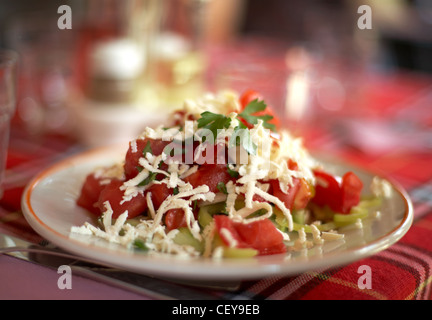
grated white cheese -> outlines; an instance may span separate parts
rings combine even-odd
[[[225,228],[221,228],[219,232],[220,232],[221,236],[223,236],[225,240],[229,243],[229,247],[232,248],[233,248],[237,247],[238,243],[236,239],[234,238],[229,230]]]
[[[214,199],[215,193],[209,192],[209,188],[206,184],[198,187],[191,190],[183,191],[180,190],[178,194],[168,196],[162,203],[158,209],[155,215],[154,220],[154,228],[156,228],[161,224],[163,215],[171,209],[176,209],[181,208],[184,212],[187,225],[192,234],[196,239],[200,240],[202,239],[199,226],[193,215],[192,210],[190,205],[193,200],[188,199],[188,200],[182,198],[192,197],[192,199],[204,199],[208,201]]]
[[[127,219],[128,214],[127,210],[119,216],[116,220],[114,224],[112,224],[112,214],[113,212],[109,203],[110,202],[105,202],[104,205],[106,209],[102,215],[102,219],[104,227],[104,231],[98,228],[87,222],[83,226],[79,228],[72,227],[71,232],[73,232],[88,235],[92,234],[113,243],[117,243],[126,246],[130,246],[136,236],[135,230],[133,228],[125,227],[125,223]],[[121,236],[120,233],[121,229],[125,231],[125,234]]]
[[[339,240],[344,238],[344,234],[342,234],[334,232],[322,232],[321,234],[321,238],[325,241],[330,241]]]
[[[281,210],[288,222],[288,230],[291,231],[293,230],[293,223],[292,216],[290,211],[280,199],[263,191],[260,189],[255,187],[254,192],[255,190],[255,193],[263,198],[268,201],[274,204]]]
[[[354,225],[355,225],[356,228],[361,229],[363,228],[363,223],[361,219],[357,219]]]
[[[314,243],[319,245],[323,244],[324,240],[321,237],[321,232],[317,227],[316,225],[312,224],[309,226],[311,227],[313,239]]]
[[[203,232],[203,236],[205,243],[203,255],[204,257],[208,257],[211,256],[212,249],[214,236],[215,234],[215,225],[214,221],[212,221],[204,228]]]
[[[254,201],[249,209],[247,206],[237,211],[233,217],[233,220],[237,220],[242,222],[245,223],[250,223],[255,221],[269,218],[273,213],[273,209],[271,205],[270,204],[266,202],[262,202]],[[253,218],[244,219],[253,213],[262,209],[266,210],[266,214]],[[236,219],[239,218],[241,219]]]
[[[375,196],[380,197],[388,198],[391,196],[392,192],[392,187],[390,183],[387,180],[379,178],[380,177],[375,176],[372,180],[370,187],[370,188],[372,192]]]
[[[183,179],[189,176],[198,171],[199,166],[197,165],[195,165],[188,168],[188,169],[180,174],[180,178]]]
[[[146,194],[146,200],[149,212],[151,218],[154,219],[156,214],[155,211],[153,203],[151,199],[152,195],[151,191]]]
[[[221,246],[216,247],[213,251],[212,258],[215,259],[219,259],[223,258],[223,256],[224,248]]]
[[[295,242],[294,244],[294,248],[297,250],[300,250],[304,248],[306,244],[307,238],[306,233],[304,229],[305,228],[300,228],[300,230],[298,232],[298,237]]]
[[[215,113],[222,114],[226,114],[233,110],[240,110],[240,106],[238,101],[238,97],[235,92],[229,91],[223,91],[218,94],[214,94],[210,93],[205,94],[200,98],[194,100],[188,99],[184,101],[183,107],[186,112],[185,119],[191,114],[195,119],[199,118],[202,112],[209,111]]]
[[[136,153],[138,150],[137,146],[137,142],[135,138],[134,141],[133,139],[130,143],[132,153]]]

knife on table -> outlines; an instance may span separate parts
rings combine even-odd
[[[41,243],[37,245],[28,241],[13,236],[0,233],[0,254],[7,254],[16,258],[48,267],[57,269],[62,265],[68,265],[74,274],[121,288],[144,295],[154,299],[165,300],[171,300],[175,299],[184,300],[211,300],[220,299],[199,289],[202,287],[213,289],[223,289],[227,291],[232,291],[238,289],[239,282],[197,282],[166,280],[152,277],[145,275],[100,265],[89,260],[66,252],[52,245],[45,240]]]

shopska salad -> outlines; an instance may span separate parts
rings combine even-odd
[[[172,124],[154,129],[146,128],[142,134],[130,143],[123,162],[110,167],[98,168],[87,176],[76,204],[97,216],[97,222],[71,228],[73,232],[93,235],[124,246],[153,253],[166,253],[178,255],[213,257],[250,257],[260,255],[280,254],[343,238],[343,234],[337,231],[339,227],[357,223],[369,215],[369,206],[379,201],[379,197],[364,199],[360,196],[364,185],[354,172],[347,172],[341,177],[330,174],[311,157],[302,145],[302,140],[281,129],[278,119],[256,91],[250,90],[241,95],[231,92],[204,95],[201,99],[185,101],[183,109],[172,114]]]

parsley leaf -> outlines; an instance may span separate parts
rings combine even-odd
[[[241,117],[249,123],[253,125],[257,124],[259,119],[263,121],[263,127],[270,130],[275,131],[276,129],[275,125],[268,122],[274,118],[273,116],[267,114],[263,115],[252,115],[255,113],[260,112],[265,110],[267,106],[264,101],[256,99],[252,101],[251,101],[239,115]]]
[[[236,178],[240,175],[239,174],[237,171],[233,170],[230,168],[230,164],[227,164],[227,171],[231,177]]]
[[[148,251],[149,249],[145,243],[140,239],[135,239],[133,243],[133,247],[138,250],[143,251]]]
[[[149,172],[149,175],[142,181],[137,185],[140,186],[140,187],[148,185],[148,184],[156,179],[157,173],[155,172]]]
[[[247,114],[255,113],[260,111],[264,111],[265,110],[267,106],[263,100],[260,100],[256,99],[246,104],[248,105],[244,108],[243,112]]]
[[[217,184],[217,188],[220,192],[224,194],[228,194],[227,188],[224,182],[220,181],[222,182],[220,182]]]
[[[240,117],[252,125],[256,125],[259,119],[263,121],[263,127],[270,130],[275,131],[277,126],[268,122],[273,119],[273,115],[266,114],[256,115],[256,113],[262,113],[267,107],[266,102],[256,99],[251,101],[238,116]],[[231,123],[231,118],[220,114],[216,114],[209,111],[206,111],[201,114],[201,118],[197,120],[198,124],[198,128],[204,128],[209,130],[212,132],[214,140],[209,142],[215,142],[219,130],[225,129],[229,127]],[[257,147],[253,142],[250,135],[250,132],[246,125],[240,121],[239,125],[234,128],[234,133],[229,142],[229,147],[237,146],[241,146],[250,154],[256,154]]]
[[[179,194],[179,189],[177,185],[173,190],[173,195],[175,195]]]
[[[157,179],[156,178],[158,174],[159,173],[155,172],[150,171],[147,177],[137,185],[141,187],[147,185],[153,181]],[[159,170],[164,162],[162,161],[161,161],[158,165]],[[145,169],[141,167],[137,167],[138,171],[140,172]]]
[[[151,147],[150,141],[148,141],[145,147],[144,147],[142,152],[143,156],[146,156],[147,153],[149,153],[153,155],[153,153]]]
[[[225,129],[229,127],[231,122],[231,118],[225,116],[220,114],[216,114],[208,111],[204,111],[206,112],[201,113],[201,118],[197,119],[198,127],[199,128],[203,128],[207,129],[211,131],[213,135],[213,143],[216,139],[217,135],[217,130]]]
[[[229,144],[229,148],[240,145],[250,154],[251,154],[255,155],[256,153],[257,148],[256,144],[254,144],[250,135],[250,130],[242,126],[238,126],[234,128],[234,132],[230,139]]]

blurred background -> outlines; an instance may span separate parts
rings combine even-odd
[[[324,114],[328,119],[362,115],[373,115],[376,110],[367,106],[369,99],[377,99],[384,104],[397,101],[401,90],[408,90],[404,84],[390,94],[382,82],[382,77],[393,80],[402,72],[406,75],[427,79],[432,71],[432,2],[425,0],[382,0],[378,1],[328,0],[293,1],[279,0],[94,0],[50,0],[38,1],[24,0],[10,1],[0,0],[0,46],[18,51],[21,56],[19,90],[15,124],[34,137],[49,133],[71,136],[89,147],[130,138],[147,125],[162,123],[171,109],[180,107],[184,99],[197,97],[204,92],[225,89],[244,90],[250,88],[260,91],[287,125],[305,125],[321,119]],[[371,7],[372,29],[360,29],[357,23],[362,14],[356,10],[365,3]],[[70,11],[58,11],[61,5],[69,5]]]

